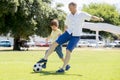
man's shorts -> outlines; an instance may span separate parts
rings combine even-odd
[[[72,36],[72,34],[70,34],[67,31],[65,32],[56,41],[60,45],[64,44],[65,43],[68,42],[67,48],[66,49],[72,52],[73,50],[76,46],[79,40],[80,40],[80,37],[79,36]],[[69,42],[68,41],[69,41]]]

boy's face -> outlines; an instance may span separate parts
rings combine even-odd
[[[56,30],[57,28],[58,27],[54,25],[52,26],[51,27],[52,30]]]

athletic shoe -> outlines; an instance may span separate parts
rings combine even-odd
[[[60,69],[55,72],[57,73],[64,73],[64,69],[60,68]]]
[[[45,70],[46,66],[46,63],[44,63],[43,65],[42,63],[42,68],[44,68]]]
[[[65,71],[66,70],[67,72],[70,68],[70,65],[66,65]]]
[[[48,60],[42,59],[37,62],[38,63],[46,63],[47,61]]]

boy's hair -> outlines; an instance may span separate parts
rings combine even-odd
[[[58,28],[59,24],[57,19],[53,19],[50,24],[50,26],[57,26]]]
[[[78,5],[74,2],[70,2],[72,3],[69,3],[69,7],[71,5],[76,6]]]

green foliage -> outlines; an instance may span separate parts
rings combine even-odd
[[[7,34],[9,31],[10,27],[8,27],[7,23],[6,25],[7,20],[6,20],[8,15],[10,14],[13,15],[16,11],[17,10],[16,3],[15,4],[13,0],[0,0],[0,34],[4,34],[2,33]],[[9,21],[8,24],[10,23]]]
[[[116,7],[105,3],[97,4],[98,3],[93,3],[89,5],[84,5],[83,10],[84,11],[88,12],[93,15],[100,16],[98,17],[103,17],[104,18],[104,22],[116,25],[120,25],[119,16],[120,18],[120,16],[117,10],[116,11]]]
[[[83,9],[82,10],[87,12],[91,14],[99,17],[103,17],[104,18],[104,22],[107,23],[115,25],[120,25],[120,15],[118,11],[117,11],[115,6],[109,4],[103,3],[98,4],[96,3],[92,3],[89,5],[84,5]],[[109,33],[105,32],[101,32],[99,33],[105,37],[113,36]]]
[[[51,30],[49,26],[51,25],[49,24],[52,19],[57,18],[60,22],[60,26],[61,26],[60,28],[62,29],[64,25],[65,13],[61,10],[56,10],[56,9],[51,7],[51,1],[53,0],[14,0],[16,1],[12,0],[0,0],[0,34],[6,34],[11,33],[11,36],[15,37],[26,38],[31,35],[36,34],[44,37],[50,35],[48,34],[52,31]]]
[[[16,10],[16,5],[13,0],[0,0],[0,17],[4,16],[5,14],[14,13]]]
[[[64,12],[57,9],[51,7],[48,3],[44,2],[42,2],[37,0],[32,4],[36,5],[34,8],[34,12],[33,12],[35,16],[35,19],[37,23],[36,27],[37,26],[36,30],[36,34],[40,36],[45,37],[49,35],[51,31],[50,27],[50,23],[52,19],[58,19],[60,23],[60,29],[63,29],[64,25],[64,23],[63,23],[65,19],[65,13]]]
[[[31,12],[31,7],[30,7],[31,5],[29,1],[30,0],[18,0],[19,5],[18,6],[16,2],[13,1],[15,0],[4,0],[0,6],[2,6],[1,10],[0,8],[1,11],[0,11],[2,15],[0,18],[1,22],[0,21],[1,27],[0,25],[1,30],[0,33],[2,34],[6,34],[11,33],[11,36],[15,37],[19,37],[18,36],[22,38],[27,38],[28,36],[33,34],[34,32],[33,33],[34,29],[34,23],[33,16]],[[5,5],[8,4],[8,6]]]

